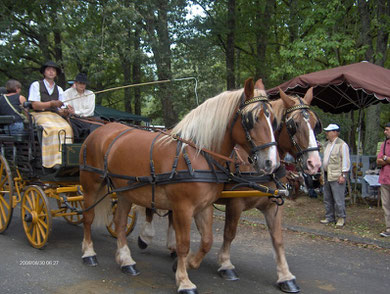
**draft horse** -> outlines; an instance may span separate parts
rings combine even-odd
[[[98,265],[91,237],[91,225],[94,219],[104,218],[110,209],[110,202],[106,196],[109,192],[117,192],[118,204],[114,219],[117,242],[116,261],[124,272],[134,275],[139,274],[127,243],[125,229],[129,211],[133,203],[148,208],[169,210],[173,212],[173,225],[176,235],[177,268],[175,276],[179,293],[197,293],[197,288],[188,278],[187,268],[198,268],[203,258],[212,246],[212,227],[213,211],[212,204],[220,197],[226,178],[219,179],[220,173],[215,167],[224,163],[237,143],[251,155],[253,166],[258,172],[271,173],[279,166],[279,159],[272,127],[274,116],[267,99],[255,91],[253,80],[247,79],[244,89],[224,92],[206,101],[188,113],[168,135],[114,123],[100,127],[87,137],[80,150],[80,180],[84,193],[84,207],[90,208],[83,211],[84,221],[84,238],[82,243],[83,261],[89,265]],[[193,217],[201,235],[200,247],[195,254],[189,254],[190,238],[190,226]]]
[[[311,87],[303,99],[287,95],[280,90],[280,99],[271,102],[278,124],[275,134],[279,155],[283,159],[287,152],[293,155],[301,169],[308,174],[316,174],[321,165],[321,161],[315,135],[322,130],[321,123],[317,115],[309,108],[314,94]],[[276,202],[266,197],[246,197],[244,198],[221,198],[216,201],[217,204],[226,205],[225,214],[224,240],[218,254],[219,274],[226,280],[235,280],[239,279],[231,260],[230,253],[231,244],[236,235],[238,223],[242,212],[256,207],[264,214],[272,241],[277,265],[277,283],[282,292],[297,293],[300,289],[296,282],[296,278],[290,271],[285,255],[282,231],[282,220],[283,206],[279,206]],[[146,221],[140,233],[138,241],[140,248],[146,248],[154,235],[154,229],[151,223],[153,215],[150,210],[146,210]],[[173,228],[169,225],[167,237],[167,247],[174,256],[175,249]],[[247,160],[244,165],[240,165],[239,172],[254,172]],[[247,158],[248,154],[243,148],[237,145],[239,157],[243,159]],[[256,84],[257,88],[265,93],[264,86],[260,79]],[[270,187],[276,187],[274,182],[262,183]],[[232,185],[228,184],[224,189],[229,190]]]

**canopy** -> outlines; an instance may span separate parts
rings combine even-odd
[[[95,107],[95,111],[94,116],[99,116],[105,119],[112,121],[121,121],[134,122],[143,121],[148,124],[150,121],[150,119],[146,117],[133,114],[126,112],[121,111],[111,108],[105,107],[100,105],[96,105]]]
[[[317,106],[326,112],[330,112],[336,114],[353,110],[362,109],[373,104],[381,102],[386,103],[390,103],[390,70],[368,62],[361,62],[348,65],[306,74],[298,76],[282,84],[267,91],[271,99],[276,98],[279,94],[279,88],[289,94],[296,94],[303,96],[309,87],[314,87],[313,91],[314,97],[312,104]]]

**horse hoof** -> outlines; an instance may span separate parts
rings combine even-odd
[[[141,249],[146,249],[148,246],[148,244],[144,242],[141,238],[142,237],[138,237],[138,247]]]
[[[300,292],[300,288],[297,284],[295,279],[291,279],[293,280],[289,280],[278,283],[278,287],[279,287],[281,291],[288,293],[298,293]]]
[[[177,258],[176,258],[173,263],[172,268],[173,272],[176,273],[178,261]]]
[[[184,289],[177,292],[180,294],[198,294],[198,292],[196,288],[194,289]]]
[[[218,271],[219,275],[225,280],[230,281],[234,281],[239,280],[239,279],[238,275],[234,269],[223,269]]]
[[[177,258],[177,254],[176,251],[172,251],[170,254],[171,258],[173,259]]]
[[[97,266],[98,264],[96,254],[95,256],[91,256],[85,257],[82,258],[85,265],[93,267],[93,266]]]
[[[129,265],[121,267],[121,271],[126,274],[131,274],[129,275],[136,276],[140,274],[140,273],[135,267],[135,265]]]

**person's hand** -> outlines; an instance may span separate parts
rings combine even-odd
[[[338,183],[340,184],[344,184],[346,180],[345,176],[344,178],[343,175],[340,175],[338,179]]]
[[[54,100],[50,101],[50,107],[53,108],[60,108],[63,104],[63,102],[59,100]]]
[[[67,105],[67,109],[70,115],[74,115],[75,114],[75,110],[74,109],[71,105]]]

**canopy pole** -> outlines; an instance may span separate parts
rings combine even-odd
[[[362,114],[362,108],[359,108],[358,117],[358,139],[357,150],[356,161],[355,180],[354,190],[353,197],[353,204],[356,204],[357,193],[357,186],[358,172],[360,160],[360,152],[361,136],[361,132]]]

